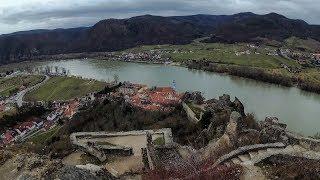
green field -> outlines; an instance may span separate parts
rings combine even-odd
[[[69,100],[77,97],[81,97],[91,92],[99,91],[103,89],[105,87],[105,83],[103,82],[96,81],[92,80],[86,80],[74,77],[54,77],[50,79],[43,85],[38,89],[34,91],[27,93],[25,99],[28,101],[44,101],[65,100]]]
[[[294,78],[298,77],[305,80],[318,84],[320,84],[320,72],[319,68],[304,68],[295,60],[288,59],[278,56],[268,55],[268,53],[275,52],[278,48],[267,45],[262,45],[258,48],[253,48],[248,45],[250,44],[242,43],[231,44],[213,43],[208,43],[195,42],[185,45],[153,45],[141,46],[126,50],[121,52],[131,52],[135,53],[140,52],[147,52],[155,50],[163,53],[162,56],[171,58],[175,62],[183,62],[189,60],[203,60],[217,63],[223,65],[233,65],[250,67],[261,68],[270,73]],[[304,40],[293,37],[286,40],[283,46],[284,49],[288,48],[296,52],[303,53],[298,49],[304,49],[310,52],[316,51],[320,46],[320,42],[310,39]],[[281,64],[285,64],[293,69],[302,69],[302,72],[297,74],[291,73],[286,69],[282,68]],[[236,52],[243,52],[249,50],[251,54],[236,55]]]
[[[8,97],[19,91],[19,90],[21,86],[30,87],[43,81],[45,77],[44,76],[36,75],[30,75],[26,76],[21,76],[9,78],[1,78],[0,81],[0,96],[7,97]]]
[[[123,51],[124,52],[140,52],[154,50],[161,50],[166,51],[165,56],[170,57],[173,61],[180,62],[187,60],[205,60],[225,64],[229,64],[245,66],[265,68],[272,69],[281,67],[281,64],[286,64],[292,67],[301,67],[297,62],[290,60],[277,56],[271,56],[266,54],[272,50],[276,50],[276,48],[269,46],[263,46],[258,49],[253,49],[247,46],[248,45],[243,43],[233,44],[209,43],[194,42],[186,45],[164,45],[142,46]],[[249,50],[251,54],[246,56],[246,54],[238,56],[234,53],[239,52],[247,51],[245,50]],[[270,51],[266,50],[269,49]]]

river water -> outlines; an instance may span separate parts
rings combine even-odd
[[[216,98],[224,94],[230,94],[232,98],[236,96],[244,103],[246,112],[254,113],[259,120],[263,120],[267,116],[274,116],[279,118],[279,120],[287,124],[289,129],[307,135],[313,135],[320,131],[320,95],[303,91],[296,88],[289,88],[247,79],[196,70],[189,70],[183,67],[160,65],[135,63],[117,62],[97,60],[73,60],[46,62],[35,63],[33,66],[57,66],[66,68],[73,75],[107,81],[112,81],[115,74],[119,77],[120,81],[129,81],[137,83],[146,84],[150,86],[171,86],[174,79],[175,80],[177,90],[182,92],[189,91],[201,91],[206,98]]]

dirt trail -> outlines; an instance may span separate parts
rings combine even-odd
[[[241,178],[241,180],[265,180],[267,179],[264,174],[261,168],[256,166],[250,165],[243,165],[244,173]]]

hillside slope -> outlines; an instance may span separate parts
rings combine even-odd
[[[203,15],[181,16],[165,17],[148,15],[135,17],[126,19],[111,19],[103,20],[91,27],[87,27],[68,29],[44,30],[38,30],[19,32],[0,36],[0,64],[24,61],[32,59],[40,55],[47,55],[67,53],[110,51],[120,50],[140,45],[171,44],[188,44],[194,39],[203,36],[215,35],[206,42],[245,42],[255,40],[258,38],[266,38],[281,41],[289,37],[294,36],[302,38],[311,38],[316,40],[320,40],[320,26],[310,25],[303,21],[299,20],[292,20],[280,15],[273,13],[265,15],[258,15],[251,13],[240,13],[233,15],[223,15],[219,16],[213,15]]]
[[[214,32],[214,36],[206,42],[229,42],[227,43],[242,42],[255,41],[259,39],[269,39],[276,40],[281,42],[288,38],[293,36],[298,37],[304,39],[311,38],[320,41],[320,26],[312,26],[301,20],[297,20],[289,19],[284,16],[274,13],[264,15],[260,15],[252,14],[245,17],[239,18],[233,18],[233,20],[224,23],[219,26]]]

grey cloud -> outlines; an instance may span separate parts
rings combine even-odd
[[[255,13],[262,14],[273,12],[279,13],[289,17],[289,18],[302,19],[310,23],[316,24],[320,24],[320,13],[318,13],[320,6],[319,0],[223,0],[174,0],[115,0],[91,0],[90,6],[86,3],[78,3],[77,5],[63,6],[60,8],[54,8],[46,7],[34,9],[30,8],[22,8],[23,10],[0,9],[0,33],[11,31],[15,26],[19,30],[23,29],[24,25],[29,28],[49,28],[72,27],[84,25],[91,25],[99,20],[107,18],[125,18],[137,15],[147,14],[162,15],[166,16],[173,15],[204,14],[230,14],[250,11]]]

